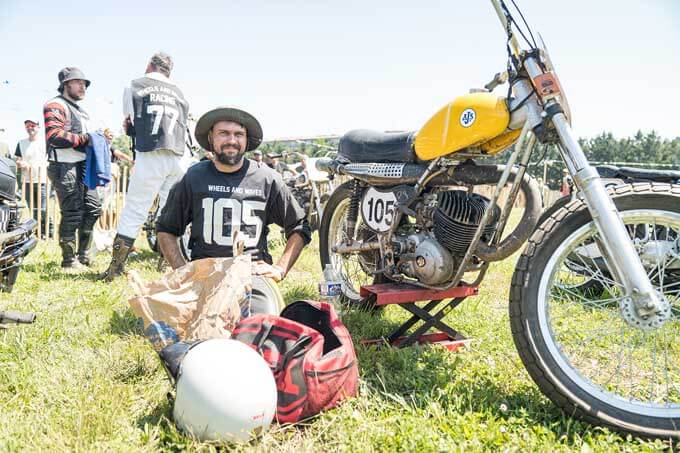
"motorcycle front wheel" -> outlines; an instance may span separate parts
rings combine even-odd
[[[320,256],[322,271],[328,264],[340,278],[343,296],[351,303],[359,303],[362,299],[359,292],[362,285],[382,282],[382,276],[375,276],[371,273],[376,270],[379,259],[379,251],[341,255],[332,251],[333,246],[348,240],[347,221],[349,211],[351,194],[350,181],[335,188],[325,207],[319,230],[319,240]],[[356,226],[349,239],[368,241],[375,239],[375,234],[363,224],[360,213],[359,212]]]
[[[510,315],[513,338],[525,367],[541,391],[568,414],[578,416],[590,422],[648,437],[680,438],[680,186],[647,183],[614,187],[610,192],[652,282],[670,303],[670,316],[658,326],[637,315],[621,284],[614,279],[598,247],[599,234],[584,203],[572,203],[558,212],[535,232],[519,260],[513,276],[510,297]],[[596,281],[605,289],[601,292],[586,292],[578,289],[584,281]]]

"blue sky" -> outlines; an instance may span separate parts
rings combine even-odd
[[[149,56],[156,50],[165,50],[175,58],[174,80],[185,92],[195,117],[215,106],[229,104],[243,107],[261,119],[266,139],[323,134],[338,134],[358,127],[388,130],[416,130],[447,101],[485,83],[505,66],[505,39],[489,0],[409,1],[398,0],[292,1],[284,0],[216,1],[140,1],[118,0],[114,2],[0,0],[0,127],[8,130],[0,139],[11,143],[23,135],[23,118],[40,116],[42,103],[56,93],[58,69],[68,65],[79,66],[92,81],[84,106],[104,123],[119,130],[122,91],[126,83],[142,74]],[[549,46],[574,114],[574,128],[579,136],[590,136],[605,130],[620,136],[656,129],[664,137],[680,136],[678,108],[680,101],[680,0],[516,0],[535,32],[541,32]]]

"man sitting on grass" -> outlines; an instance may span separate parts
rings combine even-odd
[[[245,252],[251,254],[255,261],[251,309],[253,313],[278,314],[279,310],[275,300],[268,296],[266,277],[280,282],[292,267],[304,247],[311,240],[311,232],[302,210],[282,180],[280,175],[263,163],[244,159],[245,152],[255,150],[262,141],[262,129],[258,121],[247,112],[235,108],[221,107],[205,113],[196,124],[195,137],[203,148],[214,152],[214,158],[200,162],[189,169],[184,177],[173,187],[157,224],[158,241],[162,254],[174,270],[185,264],[178,241],[188,225],[192,224],[190,244],[192,260],[210,257],[233,257],[233,231],[241,231],[245,237]],[[267,247],[268,226],[274,222],[285,230],[287,241],[283,254],[275,266]]]

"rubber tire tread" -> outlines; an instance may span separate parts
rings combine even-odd
[[[509,298],[509,312],[513,339],[520,357],[531,377],[545,395],[570,416],[575,416],[596,425],[605,425],[617,431],[628,432],[644,437],[665,439],[672,438],[680,439],[680,419],[654,418],[654,426],[645,426],[646,418],[615,408],[589,396],[586,392],[581,391],[576,395],[590,405],[590,409],[583,407],[568,396],[565,391],[553,382],[550,377],[559,375],[564,379],[560,384],[573,392],[578,388],[557,366],[546,371],[542,367],[542,362],[537,352],[531,345],[526,325],[536,324],[535,328],[530,332],[543,356],[552,363],[553,359],[547,351],[541,338],[537,319],[532,319],[528,312],[532,311],[536,315],[536,300],[529,300],[538,290],[542,268],[535,269],[540,275],[531,277],[535,266],[543,264],[540,255],[544,246],[552,251],[561,226],[574,215],[586,215],[588,220],[577,224],[577,228],[591,220],[584,202],[575,200],[556,212],[536,230],[528,242],[517,263],[512,279]],[[637,183],[630,185],[620,185],[607,189],[617,206],[624,204],[625,197],[637,197],[654,198],[659,196],[673,197],[677,200],[671,204],[676,212],[680,212],[680,185],[673,185],[662,183]],[[599,417],[598,412],[606,413],[607,419]],[[576,230],[567,231],[565,237]],[[535,291],[530,291],[528,287],[533,287]]]

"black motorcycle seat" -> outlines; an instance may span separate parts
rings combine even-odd
[[[411,163],[415,162],[416,158],[413,146],[415,132],[381,132],[361,129],[351,131],[342,136],[339,142],[338,156],[354,163]]]
[[[647,180],[650,181],[668,183],[680,183],[680,171],[672,170],[666,170],[644,169],[629,167],[619,167],[608,165],[598,166],[597,169],[598,173],[603,177],[610,178],[618,178],[643,181]]]

